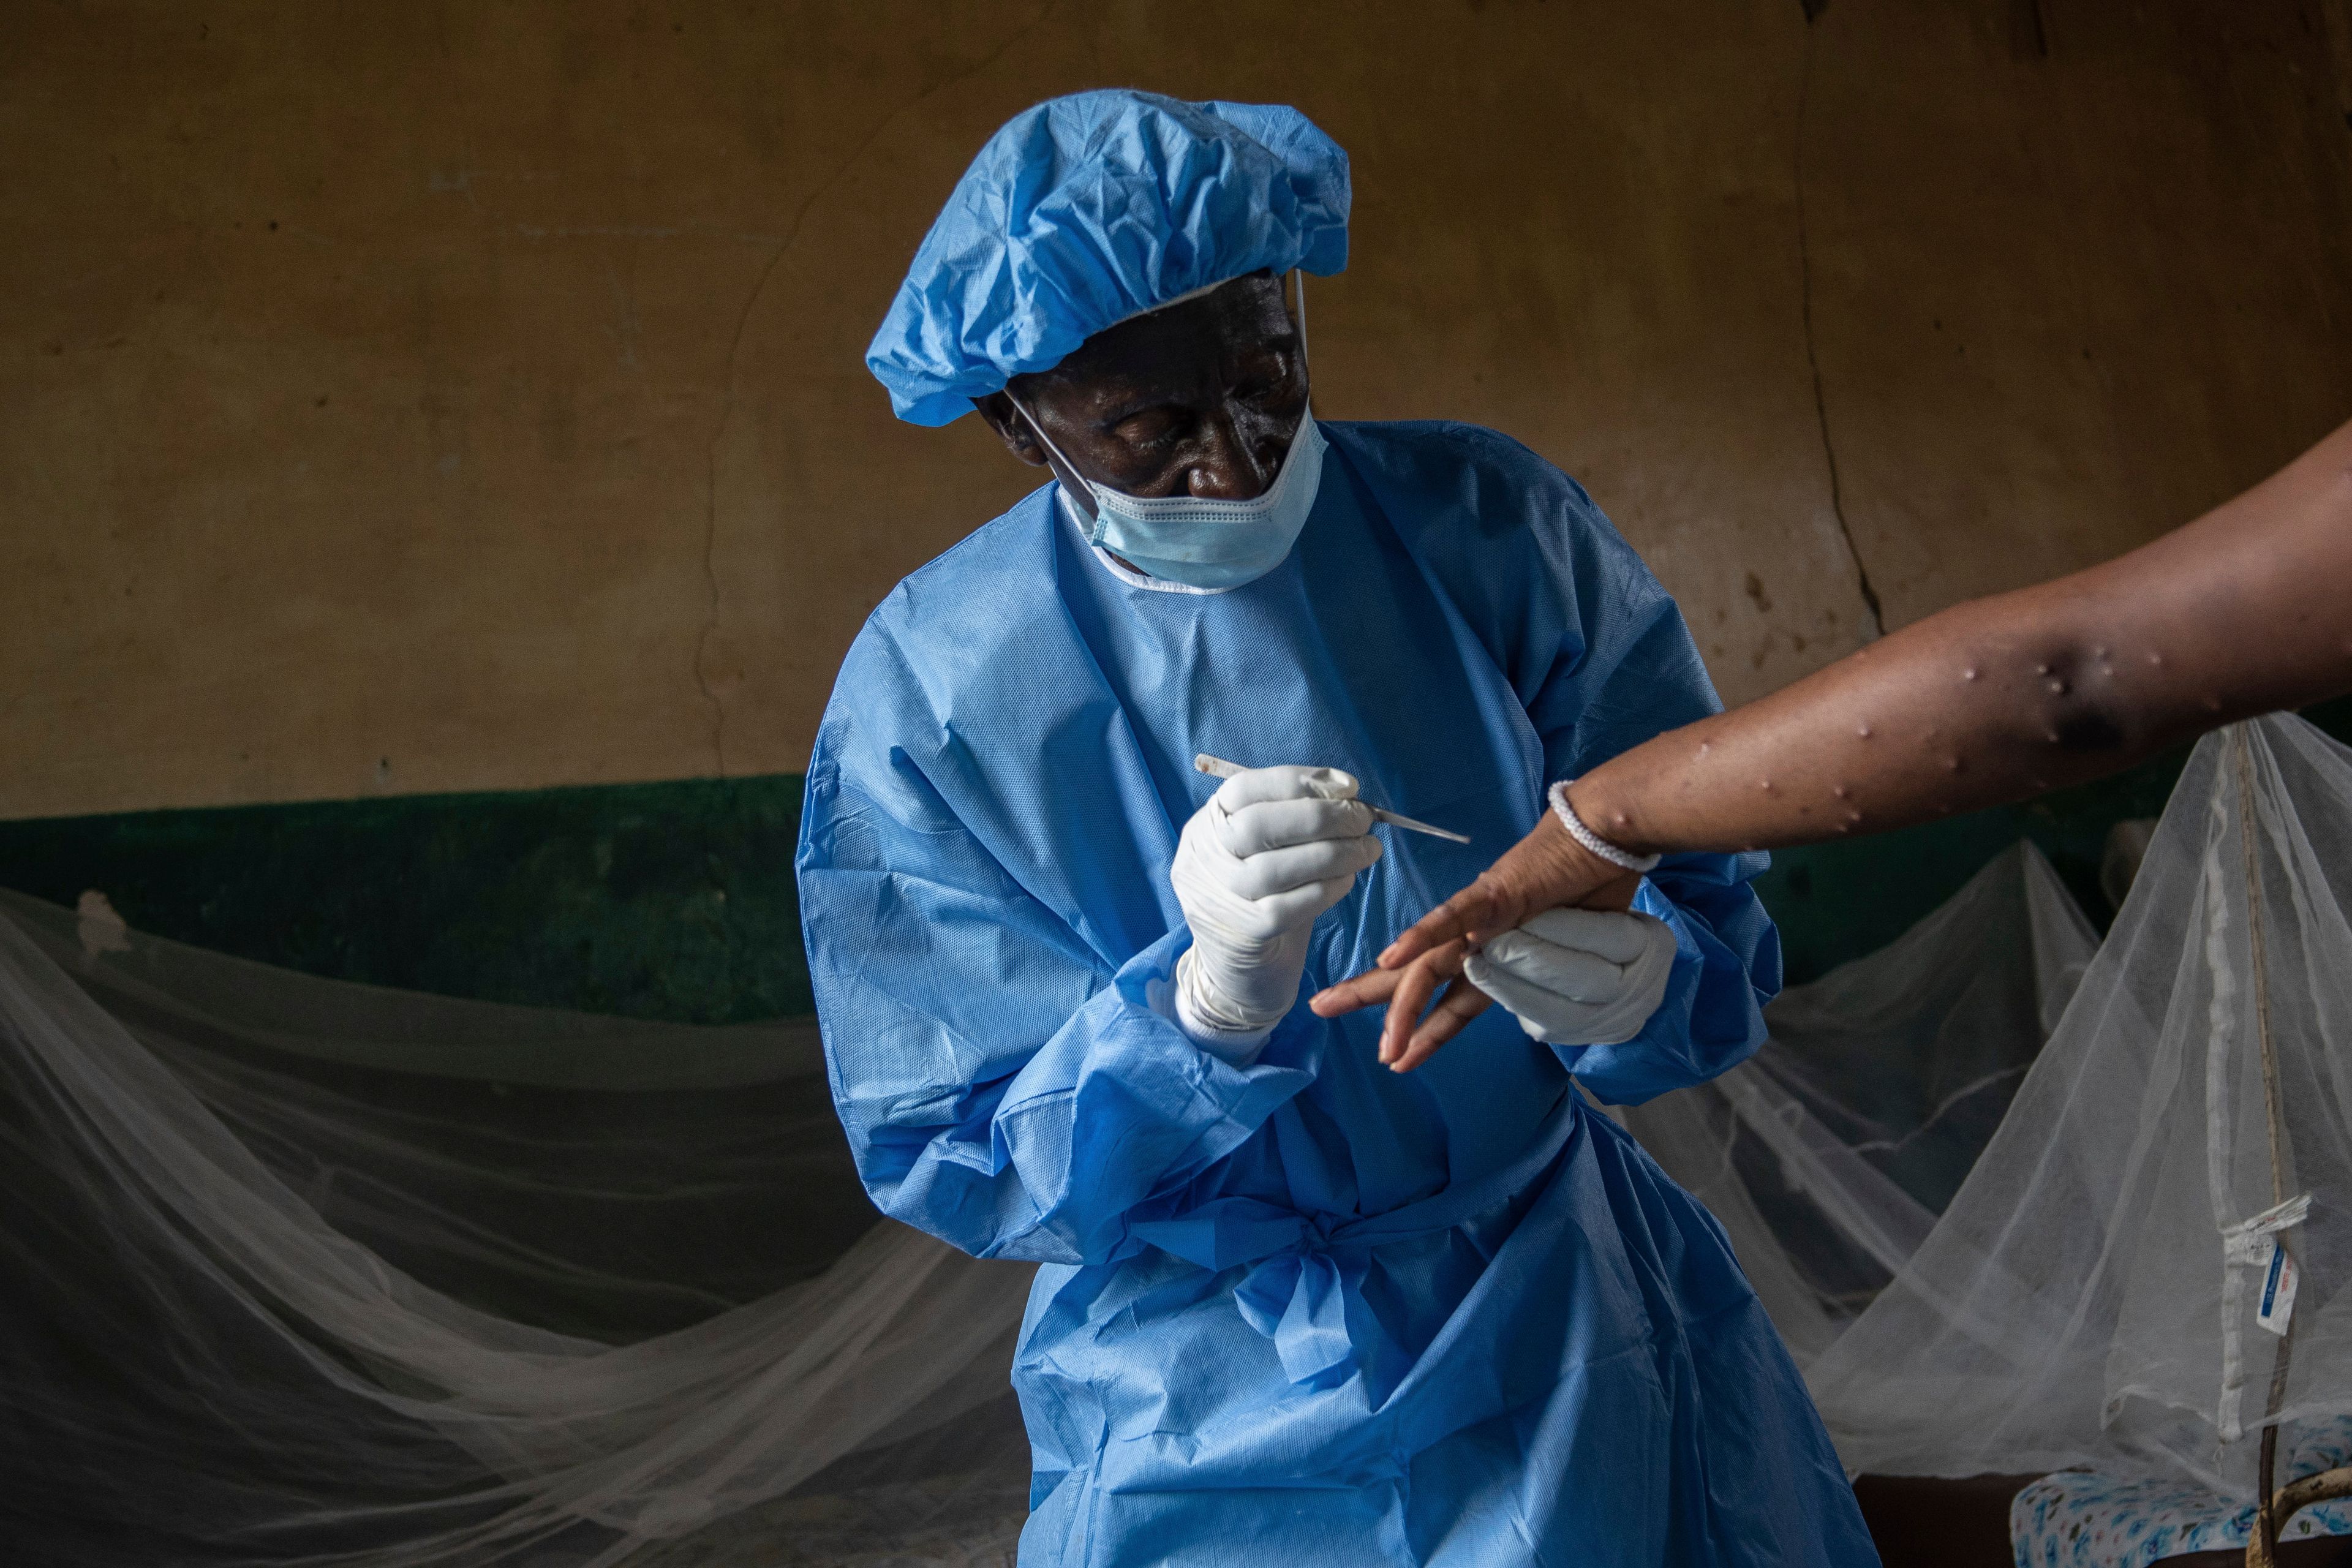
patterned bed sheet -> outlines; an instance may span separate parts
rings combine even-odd
[[[2011,1508],[2011,1532],[2016,1568],[2146,1568],[2167,1558],[2218,1550],[2244,1550],[2251,1534],[2255,1507],[2214,1493],[2195,1483],[2168,1478],[2127,1479],[2088,1471],[2066,1471],[2045,1477],[2019,1491]],[[2352,1463],[2352,1417],[2317,1432],[2303,1431],[2278,1471],[2284,1480]],[[2352,1534],[2352,1499],[2341,1499],[2303,1509],[2289,1522],[2282,1541]]]

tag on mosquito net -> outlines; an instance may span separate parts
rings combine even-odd
[[[2269,1255],[2263,1265],[2263,1280],[2256,1313],[2257,1325],[2273,1334],[2283,1337],[2287,1333],[2298,1284],[2298,1273],[2290,1253],[2273,1237],[2265,1235],[2261,1239]]]
[[[2311,1196],[2305,1193],[2224,1229],[2225,1260],[2253,1271],[2260,1278],[2255,1313],[2257,1325],[2276,1336],[2287,1333],[2299,1281],[2299,1272],[2289,1251],[2279,1243],[2278,1233],[2305,1222],[2310,1211]]]

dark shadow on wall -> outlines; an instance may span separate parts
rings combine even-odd
[[[481,999],[696,1023],[746,1022],[813,1011],[792,867],[803,783],[798,774],[753,778],[0,822],[0,885],[70,907],[87,889],[101,891],[132,927],[178,941],[319,975]],[[1790,982],[1803,982],[1886,943],[1948,898],[1992,857],[2024,836],[2039,843],[2095,923],[2113,915],[2097,888],[2101,849],[2114,823],[2159,813],[2187,756],[2186,748],[2119,776],[2023,803],[1874,837],[1780,852],[1758,887],[1782,931]],[[2315,708],[2308,715],[2338,738],[2352,740],[2352,698]]]

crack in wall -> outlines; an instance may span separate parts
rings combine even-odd
[[[707,614],[694,649],[694,679],[712,714],[711,739],[717,776],[726,777],[726,705],[710,681],[706,668],[710,644],[721,628],[722,590],[715,562],[719,525],[717,499],[719,449],[732,422],[736,406],[736,371],[740,346],[752,314],[777,268],[797,242],[813,208],[839,184],[893,124],[929,99],[985,71],[1037,29],[1052,13],[1059,0],[1048,0],[1034,16],[975,64],[925,89],[882,118],[799,206],[789,227],[761,267],[737,319],[723,365],[723,399],[718,425],[706,447],[706,525],[702,562],[707,593]]]
[[[1801,310],[1804,344],[1811,379],[1818,430],[1828,474],[1832,510],[1853,571],[1857,588],[1868,614],[1868,633],[1872,640],[1886,635],[1882,605],[1843,508],[1841,479],[1826,404],[1824,382],[1818,356],[1812,307],[1812,281],[1805,194],[1804,155],[1806,126],[1814,50],[1812,23],[1826,7],[1825,0],[1805,0],[1805,32],[1795,122],[1793,176],[1797,236],[1801,273]]]

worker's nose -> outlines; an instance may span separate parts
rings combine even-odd
[[[1188,492],[1198,499],[1249,500],[1262,495],[1273,481],[1279,466],[1280,447],[1270,453],[1244,436],[1230,413],[1222,413],[1206,423],[1203,452],[1192,466],[1187,479]]]

